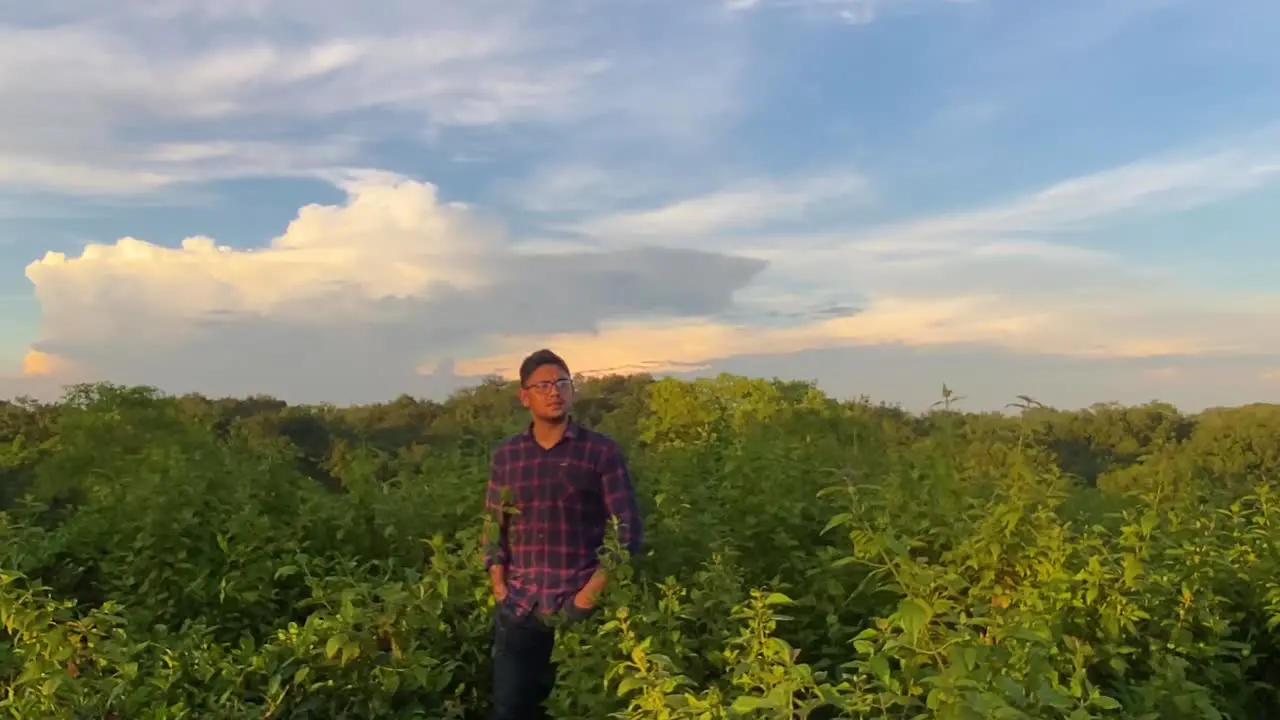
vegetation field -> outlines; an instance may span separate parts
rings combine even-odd
[[[1008,413],[966,414],[950,395],[930,413],[914,414],[864,401],[836,402],[805,384],[726,377],[696,382],[614,376],[582,382],[577,416],[627,448],[646,521],[647,548],[619,569],[594,623],[561,634],[554,716],[564,718],[1151,718],[1280,718],[1280,407],[1252,406],[1187,415],[1161,404],[1063,412],[1022,399]],[[491,601],[480,554],[481,514],[490,450],[526,422],[512,387],[495,380],[438,403],[407,399],[365,407],[295,407],[263,397],[215,400],[103,385],[74,387],[60,403],[9,402],[0,414],[0,716],[35,718],[484,718],[486,712]]]

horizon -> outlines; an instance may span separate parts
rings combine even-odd
[[[697,381],[714,381],[720,378],[739,379],[769,383],[798,383],[814,388],[828,400],[843,404],[855,404],[892,409],[914,416],[922,416],[946,410],[944,400],[950,397],[950,411],[962,414],[998,414],[1013,418],[1025,411],[1042,411],[1054,413],[1086,413],[1111,408],[1122,409],[1167,406],[1186,417],[1196,417],[1221,411],[1280,406],[1276,403],[1256,401],[1230,405],[1209,406],[1190,410],[1157,398],[1131,403],[1109,400],[1100,400],[1079,406],[1055,406],[1025,394],[1018,394],[1002,404],[978,407],[972,406],[969,397],[958,389],[945,384],[936,391],[934,401],[913,407],[862,393],[840,395],[827,392],[814,381],[800,378],[756,377],[723,373],[718,375],[627,373],[614,372],[586,375],[574,372],[575,381],[604,383],[616,378],[632,379],[645,376],[651,383],[667,379],[690,383]],[[154,386],[113,384],[107,381],[94,381],[66,386],[57,398],[14,397],[0,398],[0,403],[19,403],[26,400],[48,405],[59,405],[80,388],[87,386],[106,386],[127,391],[136,390],[152,393],[159,399],[179,399],[197,397],[207,402],[267,400],[279,402],[288,407],[315,409],[326,408],[341,410],[394,404],[406,397],[415,402],[442,405],[464,398],[467,392],[491,384],[511,389],[514,410],[519,379],[495,375],[467,379],[475,381],[460,385],[445,395],[437,397],[416,396],[408,393],[360,402],[338,403],[323,400],[292,402],[265,392],[254,392],[237,395],[209,395],[196,391],[173,393]]]
[[[0,288],[6,307],[0,340],[0,397],[58,398],[68,383],[99,381],[232,398],[264,393],[295,404],[361,404],[406,394],[436,400],[494,373],[508,378],[530,349],[553,347],[575,368],[620,369],[686,378],[722,374],[813,381],[830,397],[860,397],[913,410],[934,402],[944,382],[966,397],[969,411],[998,410],[1021,394],[1060,409],[1165,401],[1186,412],[1280,401],[1280,280],[1280,182],[1280,55],[1266,29],[1280,25],[1280,4],[1243,0],[1225,9],[1192,0],[1054,3],[1047,0],[624,0],[607,7],[544,0],[388,1],[370,9],[332,2],[229,0],[225,3],[76,0],[55,7],[19,6],[0,21]]]

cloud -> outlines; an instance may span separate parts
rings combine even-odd
[[[27,377],[50,377],[55,376],[66,379],[76,374],[75,368],[64,359],[57,356],[34,350],[27,352],[22,361],[22,376]]]
[[[26,268],[42,310],[41,333],[26,364],[29,374],[44,379],[69,374],[217,393],[268,392],[292,399],[347,401],[442,390],[488,372],[510,373],[533,347],[554,346],[583,371],[630,369],[677,373],[723,366],[736,357],[892,346],[906,351],[980,346],[988,352],[1089,361],[1152,360],[1134,379],[1152,387],[1187,383],[1170,358],[1280,356],[1280,294],[1197,290],[1175,274],[1130,267],[1113,254],[1070,242],[1105,221],[1196,207],[1272,181],[1276,158],[1256,143],[1247,148],[1146,161],[1075,179],[976,209],[861,228],[841,227],[841,217],[814,212],[833,199],[864,199],[870,191],[856,173],[824,174],[791,184],[763,178],[665,205],[585,219],[576,246],[511,236],[501,221],[473,206],[441,199],[435,186],[383,171],[333,171],[324,176],[348,194],[339,205],[308,205],[265,247],[237,251],[210,238],[190,237],[174,249],[132,238],[86,246],[78,257],[52,252]],[[832,225],[790,235],[743,232],[773,222],[816,218]],[[703,249],[681,250],[653,245],[658,241]]]
[[[1068,299],[1055,303],[1028,304],[1017,298],[993,294],[932,299],[903,297],[875,299],[853,314],[785,327],[746,324],[732,325],[704,320],[657,323],[613,323],[590,335],[513,334],[505,339],[506,352],[470,359],[457,364],[463,374],[514,373],[525,348],[540,343],[558,347],[584,371],[640,366],[654,373],[705,367],[738,355],[794,352],[855,346],[936,347],[975,344],[1018,354],[1087,358],[1133,358],[1270,352],[1280,354],[1280,342],[1266,338],[1265,329],[1280,319],[1280,298],[1273,298],[1268,312],[1199,311],[1187,315],[1159,307],[1118,310],[1112,301],[1084,305]]]
[[[1138,212],[1146,214],[1168,213],[1200,206],[1259,186],[1272,180],[1278,173],[1276,162],[1280,157],[1280,139],[1272,132],[1242,146],[1225,149],[1209,154],[1142,161],[1063,182],[996,207],[898,227],[895,232],[923,238],[1075,231],[1090,228],[1090,223],[1125,213]]]
[[[1266,329],[1280,322],[1280,294],[1188,291],[1183,279],[1156,268],[1132,268],[1111,252],[1071,244],[1070,240],[1118,219],[1148,217],[1203,206],[1276,180],[1274,135],[1262,133],[1238,145],[1208,152],[1151,159],[1072,179],[983,208],[855,230],[836,228],[788,235],[716,233],[798,215],[817,202],[857,185],[815,181],[788,191],[783,183],[756,182],[754,192],[719,192],[664,206],[585,221],[579,226],[606,243],[629,237],[658,238],[705,247],[717,247],[770,263],[753,284],[736,294],[736,323],[723,317],[673,321],[662,324],[612,323],[594,335],[540,338],[518,333],[507,338],[505,351],[459,363],[464,372],[512,371],[521,348],[543,340],[569,350],[581,368],[644,367],[665,371],[710,366],[733,356],[762,352],[796,352],[838,347],[886,345],[933,347],[973,343],[1021,354],[1089,358],[1121,358],[1278,353],[1280,340]],[[823,319],[811,312],[820,302],[855,306],[858,312]]]
[[[978,285],[1016,285],[1019,293],[1049,295],[1088,292],[1158,293],[1154,273],[1119,268],[1112,253],[1071,244],[1072,239],[1121,219],[1140,219],[1202,207],[1279,180],[1280,136],[1268,130],[1211,151],[1144,160],[1068,180],[982,208],[854,230],[836,229],[782,237],[765,235],[735,239],[737,252],[771,260],[770,274],[784,274],[816,285],[855,284],[877,293],[948,294]],[[1018,275],[1038,267],[1038,275]],[[989,271],[977,278],[971,274],[984,268]]]
[[[557,162],[536,168],[521,180],[502,183],[503,191],[519,206],[529,211],[542,214],[579,216],[584,213],[593,212],[652,193],[657,182],[648,178],[640,177],[633,167],[625,174],[612,171],[599,162],[570,160]]]
[[[142,115],[172,119],[224,119],[260,114],[298,118],[390,104],[417,108],[443,123],[482,124],[559,112],[556,102],[601,63],[571,58],[556,63],[552,53],[569,41],[550,32],[532,32],[531,21],[552,17],[530,2],[503,3],[503,13],[494,13],[495,2],[410,4],[393,0],[374,9],[349,10],[330,4],[321,11],[292,2],[273,3],[258,14],[216,19],[187,13],[152,14],[141,5],[126,3],[87,14],[77,22],[6,29],[2,38],[5,93],[72,103],[75,110],[91,112],[86,120],[124,122]],[[187,30],[204,33],[185,43],[158,43],[163,34]],[[5,119],[28,129],[43,117],[13,113]],[[224,25],[230,20],[257,24],[257,34]],[[43,111],[68,116],[64,105]]]
[[[749,234],[735,233],[732,246],[782,259],[782,255],[802,261],[807,272],[819,265],[842,273],[848,270],[837,255],[861,265],[869,255],[949,261],[948,253],[960,252],[997,257],[1036,255],[1045,260],[1099,260],[1104,254],[1046,240],[1096,229],[1103,223],[1131,217],[1147,217],[1193,209],[1266,185],[1280,177],[1280,131],[1266,129],[1216,148],[1146,159],[1063,181],[980,208],[860,229],[835,228],[783,236],[760,234],[760,226],[768,221],[803,219],[806,213],[835,201],[868,200],[872,195],[871,183],[856,172],[831,172],[799,179],[755,178],[714,192],[650,208],[613,213],[584,220],[566,229],[612,243],[632,238],[673,237],[704,237],[725,231],[749,229]],[[571,175],[580,188],[602,180],[599,171]]]
[[[888,12],[898,12],[916,9],[921,5],[967,2],[968,0],[884,0],[723,0],[723,8],[732,13],[768,10],[783,10],[797,12],[819,19],[832,20],[852,25],[866,25],[871,24]]]
[[[86,0],[72,13],[56,8],[25,8],[10,14],[0,31],[0,191],[54,191],[89,196],[152,193],[178,185],[252,176],[311,176],[344,167],[366,167],[378,142],[441,143],[452,130],[491,131],[543,127],[573,137],[646,139],[699,137],[733,107],[740,63],[732,28],[713,28],[681,5],[663,14],[673,38],[701,37],[698,47],[655,56],[599,7],[542,0],[456,2],[391,0],[369,7],[332,3],[229,1],[216,9],[192,0],[110,3]]]
[[[576,58],[556,59],[546,33],[528,33],[528,12],[518,3],[488,16],[435,3],[414,12],[405,3],[390,2],[376,10],[308,12],[304,21],[297,3],[230,7],[220,16],[207,16],[190,3],[168,3],[166,12],[128,2],[115,7],[90,3],[83,17],[59,23],[0,28],[0,129],[0,186],[55,189],[85,194],[146,192],[177,183],[263,174],[291,175],[356,160],[360,141],[342,130],[342,117],[393,106],[441,125],[473,125],[552,118],[569,111],[576,88],[604,66],[599,61]],[[327,118],[339,125],[310,138],[297,133]],[[224,25],[253,21],[260,29],[258,33],[220,32]],[[165,41],[185,29],[194,32],[190,41]],[[397,27],[395,20],[433,19]]]
[[[808,211],[828,202],[863,198],[869,191],[869,182],[855,172],[806,178],[798,181],[757,180],[741,183],[729,188],[652,209],[620,213],[588,220],[569,227],[574,232],[614,242],[632,239],[695,237],[758,226],[771,221],[801,218]]]
[[[851,315],[779,329],[746,324],[733,325],[705,320],[614,323],[589,336],[565,334],[543,339],[520,334],[506,338],[507,353],[468,360],[457,365],[463,374],[514,373],[518,368],[522,348],[540,341],[558,348],[586,372],[619,367],[644,367],[655,373],[705,366],[711,361],[767,349],[795,351],[857,343],[888,344],[907,342],[944,343],[997,338],[1010,328],[1035,319],[1015,317],[966,320],[982,299],[959,299],[918,303],[888,301]]]
[[[204,237],[187,238],[178,248],[162,247],[133,238],[86,246],[78,258],[51,252],[26,268],[42,310],[41,335],[26,363],[28,374],[45,375],[73,366],[86,377],[218,393],[271,392],[285,396],[338,401],[367,400],[458,381],[450,375],[423,378],[421,368],[449,367],[453,355],[485,352],[492,337],[524,332],[540,335],[593,332],[607,319],[711,316],[729,309],[733,295],[764,267],[764,262],[703,252],[640,247],[606,252],[543,254],[515,249],[501,223],[464,204],[441,201],[433,185],[366,173],[345,182],[349,196],[343,205],[306,205],[282,234],[260,249],[236,250]]]
[[[106,148],[89,162],[16,151],[0,157],[0,188],[7,187],[26,192],[52,192],[89,197],[126,198],[184,184],[257,177],[318,177],[341,171],[360,156],[357,141],[336,139],[316,144],[298,142],[288,144],[262,141],[163,143],[138,147],[133,154]]]
[[[995,302],[1007,303],[1011,311],[1033,311],[1037,316],[1058,317],[1081,328],[1107,326],[1088,320],[1091,313],[1105,313],[1110,306],[1143,313],[1179,338],[1176,347],[1197,346],[1204,352],[1233,344],[1214,330],[1194,341],[1177,327],[1179,313],[1197,316],[1209,309],[1252,318],[1250,306],[1270,313],[1277,299],[1222,294],[1189,301],[1160,266],[1127,267],[1114,252],[1073,244],[1075,239],[1120,220],[1136,220],[1201,207],[1262,186],[1279,178],[1280,137],[1266,130],[1215,148],[1151,158],[1063,181],[979,208],[864,227],[849,222],[849,197],[864,202],[872,193],[858,176],[829,174],[791,183],[773,179],[759,179],[683,201],[585,219],[573,228],[609,246],[623,246],[638,239],[717,249],[769,262],[757,283],[738,294],[739,306],[793,313],[822,302],[865,306],[869,302],[961,298],[986,297],[983,308],[997,313]],[[766,233],[761,225],[780,220],[800,222],[800,232]]]

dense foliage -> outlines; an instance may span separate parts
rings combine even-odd
[[[619,569],[596,622],[561,634],[555,714],[567,718],[1264,718],[1280,707],[1280,499],[1275,492],[1280,453],[1280,407],[1257,406],[1186,415],[1162,404],[1062,412],[1022,399],[1010,413],[965,414],[946,402],[923,416],[865,402],[835,402],[807,385],[726,377],[696,382],[613,376],[583,383],[579,418],[618,439],[628,451],[648,526],[648,549]],[[0,711],[13,718],[481,718],[485,716],[491,605],[478,547],[489,449],[525,422],[511,387],[495,380],[436,404],[407,398],[367,408],[295,407],[267,398],[215,400],[110,386],[77,386],[59,403],[11,402],[0,408]]]

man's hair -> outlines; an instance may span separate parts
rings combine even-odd
[[[564,370],[566,374],[570,373],[568,366],[561,357],[549,349],[541,349],[534,352],[524,359],[520,367],[520,383],[522,387],[526,385],[530,376],[539,368],[546,365],[555,365]]]

